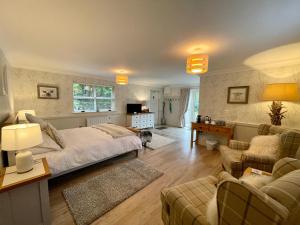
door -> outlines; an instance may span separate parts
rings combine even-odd
[[[154,123],[155,125],[159,124],[159,91],[155,90],[151,90],[150,93],[150,103],[149,108],[150,112],[154,112]]]
[[[187,111],[185,114],[185,127],[191,128],[191,122],[195,122],[196,121],[199,109],[199,89],[195,88],[190,90],[189,102]]]

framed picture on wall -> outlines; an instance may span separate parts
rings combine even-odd
[[[43,99],[58,99],[59,97],[59,92],[58,87],[54,86],[44,85],[38,85],[37,88],[38,94],[38,98]]]
[[[247,104],[248,102],[249,90],[249,86],[238,86],[234,87],[228,87],[227,103],[230,104]]]

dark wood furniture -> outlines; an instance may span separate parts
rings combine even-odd
[[[191,129],[191,147],[193,147],[193,143],[196,142],[194,143],[198,144],[199,138],[200,133],[213,133],[219,135],[226,136],[227,138],[227,142],[229,145],[229,140],[233,139],[233,134],[234,131],[232,127],[222,126],[208,124],[202,123],[198,123],[192,122]],[[194,140],[194,131],[196,131],[196,139]]]

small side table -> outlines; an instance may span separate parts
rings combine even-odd
[[[256,169],[249,167],[244,171],[243,176],[247,175],[245,176],[250,175],[261,175],[272,176],[272,174],[268,172]]]
[[[17,174],[15,166],[5,168],[1,171],[0,176],[0,225],[50,225],[50,209],[49,202],[48,179],[51,175],[46,158],[42,158],[44,159],[36,160],[32,170],[26,173],[21,174]]]

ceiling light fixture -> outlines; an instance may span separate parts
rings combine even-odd
[[[189,74],[203,74],[207,72],[208,70],[208,55],[206,54],[195,54],[188,56],[186,66],[186,72]]]
[[[127,85],[128,83],[128,76],[123,74],[120,74],[116,75],[116,83],[120,85]]]

